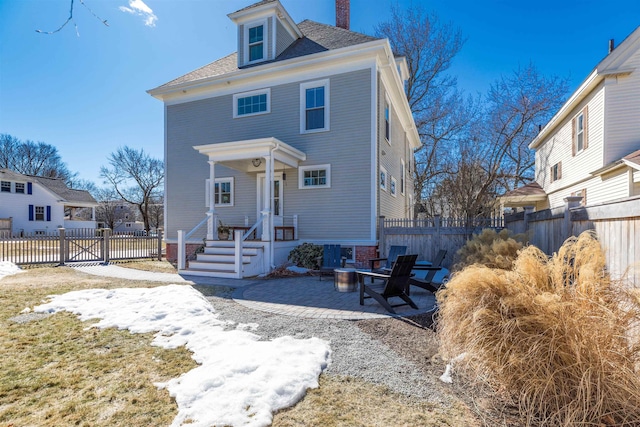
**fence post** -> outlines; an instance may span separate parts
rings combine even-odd
[[[434,248],[431,248],[432,253],[429,256],[431,257],[428,259],[432,259],[435,255],[435,247],[440,249],[442,248],[441,227],[441,216],[439,215],[435,215],[434,220],[434,225],[436,237],[435,236],[436,244]]]
[[[178,243],[177,266],[179,271],[184,270],[186,263],[186,249],[185,234],[184,230],[178,230]]]
[[[571,209],[579,206],[582,200],[582,196],[569,196],[563,199],[565,203],[564,211],[563,230],[563,241],[573,235],[573,230],[570,212]]]
[[[109,263],[110,259],[110,247],[111,229],[107,228],[102,229],[103,255],[103,262],[105,265]]]
[[[386,243],[385,240],[385,216],[380,216],[379,218],[378,233],[379,237],[378,242],[378,249],[379,253],[378,256],[381,257],[386,253],[385,248]]]
[[[59,265],[62,266],[65,264],[66,258],[66,247],[65,242],[66,244],[65,229],[63,228],[58,228],[59,236]]]
[[[157,257],[158,261],[161,261],[162,259],[162,242],[163,236],[162,229],[157,229]]]

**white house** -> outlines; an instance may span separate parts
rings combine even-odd
[[[500,199],[503,205],[513,207],[531,206],[538,210],[562,206],[567,196],[581,196],[583,205],[594,205],[640,196],[640,26],[615,49],[611,40],[609,54],[601,61],[531,143],[529,147],[535,150],[535,182],[508,193]]]
[[[13,234],[26,233],[44,234],[56,231],[59,227],[70,228],[96,228],[95,208],[98,204],[95,200],[87,191],[68,188],[61,179],[49,178],[25,175],[6,169],[0,169],[0,217],[5,224],[10,224],[10,228]]]
[[[340,245],[349,261],[361,266],[376,256],[378,217],[412,218],[413,196],[413,150],[421,145],[403,87],[409,72],[404,58],[395,57],[388,40],[349,31],[349,0],[337,0],[337,26],[305,20],[296,24],[278,0],[264,0],[227,15],[237,27],[237,51],[149,91],[151,95],[165,103],[165,232],[168,258],[181,260],[179,231],[184,231],[186,241],[195,249],[206,236],[207,248],[189,267],[191,273],[235,277],[264,273],[285,261],[291,249],[304,242]],[[241,243],[216,241],[215,229],[220,221],[246,233]],[[257,239],[251,242],[244,240],[255,232]],[[204,228],[203,234],[196,233],[199,223]],[[240,243],[245,254],[240,261]]]

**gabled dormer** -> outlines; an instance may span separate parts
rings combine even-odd
[[[303,35],[293,20],[278,0],[264,0],[230,14],[228,16],[238,26],[238,68],[273,60],[297,39]]]

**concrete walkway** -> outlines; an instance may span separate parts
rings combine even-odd
[[[359,292],[339,292],[335,290],[332,277],[324,277],[322,281],[317,277],[305,276],[271,279],[254,278],[250,279],[225,279],[152,272],[130,269],[111,264],[107,265],[97,264],[69,265],[87,274],[135,280],[145,280],[169,283],[181,283],[205,286],[222,286],[236,288],[233,297],[234,301],[248,308],[272,313],[298,317],[355,320],[391,317],[374,299],[366,299],[363,307],[359,303]],[[430,292],[414,287],[411,291],[411,298],[419,308],[418,310],[405,306],[395,308],[398,316],[406,316],[426,313],[435,310],[435,296]],[[402,302],[399,298],[391,301],[392,305]]]

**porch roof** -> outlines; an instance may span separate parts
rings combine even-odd
[[[515,189],[506,193],[500,197],[500,200],[504,206],[511,207],[515,207],[526,206],[532,203],[546,200],[547,195],[543,188],[535,181]]]
[[[247,172],[257,172],[265,170],[266,162],[261,159],[273,155],[274,160],[281,167],[286,167],[297,168],[300,161],[306,160],[306,154],[299,150],[273,137],[256,139],[235,141],[195,146],[193,148],[202,154],[208,156],[209,160],[221,163],[228,167]],[[257,167],[252,160],[259,159],[261,160]]]

